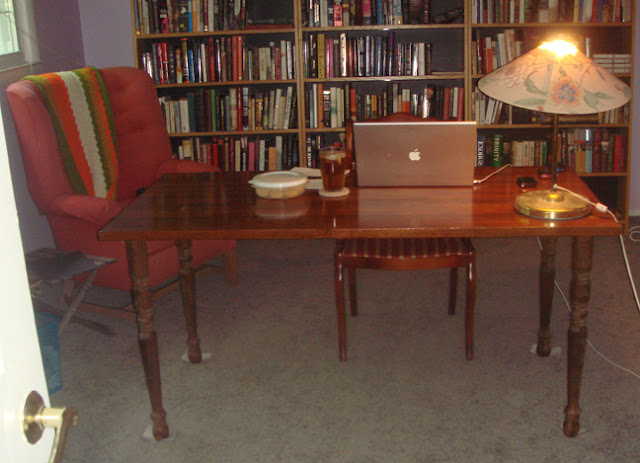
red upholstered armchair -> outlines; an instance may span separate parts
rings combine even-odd
[[[214,171],[214,167],[190,161],[172,159],[172,151],[170,141],[153,82],[144,70],[128,67],[115,67],[100,70],[108,92],[114,118],[117,146],[118,174],[116,199],[112,200],[86,195],[75,194],[65,171],[52,120],[38,87],[30,79],[14,83],[7,88],[7,95],[21,147],[29,191],[35,203],[47,217],[56,245],[60,249],[116,258],[116,263],[101,267],[94,281],[94,285],[130,291],[131,287],[124,243],[97,241],[97,231],[134,199],[137,191],[148,186],[163,174],[169,172],[191,172]],[[149,284],[154,287],[176,276],[179,268],[178,254],[173,242],[167,241],[148,242]],[[198,266],[218,256],[223,255],[227,280],[232,283],[237,279],[234,240],[219,241],[194,241],[192,245],[193,265]]]

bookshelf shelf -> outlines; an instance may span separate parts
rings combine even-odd
[[[289,104],[288,127],[239,130],[248,121],[239,119],[232,130],[220,130],[220,122],[215,130],[191,130],[169,135],[176,150],[186,141],[202,146],[211,142],[244,148],[248,145],[288,147],[289,152],[278,168],[313,165],[318,146],[338,142],[344,135],[343,123],[352,113],[352,105],[345,95],[355,93],[359,117],[378,115],[395,107],[413,111],[427,110],[424,101],[429,102],[431,115],[443,115],[443,93],[446,88],[449,102],[453,103],[453,92],[458,96],[455,117],[450,106],[448,118],[478,119],[478,133],[487,136],[499,135],[509,142],[523,140],[550,140],[553,125],[543,118],[534,123],[516,111],[506,109],[490,123],[478,115],[476,82],[486,74],[478,67],[476,39],[497,40],[500,33],[511,34],[524,52],[557,33],[573,37],[584,52],[588,48],[592,55],[613,54],[628,64],[628,68],[613,67],[610,71],[633,88],[634,0],[608,1],[609,5],[620,5],[619,15],[607,17],[607,21],[591,21],[600,14],[597,1],[593,17],[572,21],[568,8],[568,4],[579,5],[585,0],[557,0],[559,21],[539,22],[540,14],[556,19],[555,12],[545,10],[546,1],[534,0],[528,2],[536,18],[524,11],[526,21],[477,22],[479,0],[429,0],[429,14],[413,11],[391,23],[390,17],[376,14],[376,2],[372,2],[371,24],[363,24],[362,0],[334,0],[330,3],[342,5],[344,16],[311,17],[308,13],[316,4],[324,5],[325,0],[232,0],[218,3],[228,14],[209,20],[210,31],[198,30],[177,32],[178,17],[174,19],[172,33],[159,33],[162,23],[145,25],[137,14],[149,5],[164,5],[164,0],[132,0],[134,50],[138,66],[148,68],[142,55],[167,45],[169,49],[185,43],[208,54],[209,43],[228,42],[237,42],[236,75],[227,62],[227,73],[180,83],[170,79],[157,83],[158,95],[170,100],[188,95],[215,94],[214,114],[228,125],[230,106],[218,108],[234,92],[248,94],[249,100],[266,101],[277,92],[281,99],[291,87]],[[422,42],[431,44],[431,69],[418,76],[413,72],[384,72],[361,73],[352,67],[346,75],[339,61],[323,76],[310,74],[308,49],[311,37],[330,39],[334,51],[340,56],[340,45],[334,45],[344,36],[353,44],[370,36],[374,51],[377,44]],[[596,131],[621,140],[626,151],[617,172],[579,172],[599,196],[628,225],[629,168],[632,108],[630,103],[622,113],[601,117],[599,121],[559,123],[560,132]],[[290,75],[280,79],[265,73],[259,80],[255,65],[250,80],[247,75],[256,58],[248,56],[247,49],[269,48],[273,65],[277,59],[274,50],[289,41]],[[325,105],[325,91],[342,101],[336,105],[337,118]],[[179,2],[213,6],[220,0],[166,0],[170,6]],[[242,168],[244,164],[225,161],[219,166],[230,169]],[[228,12],[241,11],[246,8],[245,16],[239,19]],[[383,5],[404,4],[399,0],[381,0]],[[435,23],[435,18],[441,19],[449,14],[450,22]],[[494,6],[507,5],[506,0],[493,0]],[[248,109],[239,98],[236,108]],[[205,96],[205,111],[211,110]],[[273,164],[253,167],[273,168]],[[368,109],[372,101],[377,110]],[[317,91],[322,91],[322,99],[317,98]],[[507,18],[496,13],[495,19]],[[392,51],[394,60],[400,52]]]
[[[221,86],[230,87],[228,86],[237,87],[247,86],[270,85],[289,85],[296,84],[298,80],[292,79],[272,79],[262,80],[257,79],[253,80],[230,80],[219,82],[214,81],[204,82],[171,83],[165,84],[157,84],[156,89],[184,89],[202,87],[208,87]]]
[[[479,130],[511,130],[534,129],[549,130],[553,127],[549,124],[523,124],[514,123],[510,124],[479,124],[478,127]]]
[[[211,136],[216,137],[232,135],[238,136],[253,135],[262,135],[285,134],[298,134],[298,129],[280,129],[282,130],[265,129],[261,130],[239,130],[217,131],[190,132],[178,133],[170,133],[169,136],[176,139],[194,137],[202,137]]]
[[[604,178],[611,177],[619,177],[624,178],[627,174],[624,172],[613,172],[601,173],[603,172],[595,173],[586,173],[584,172],[579,174],[582,177],[600,177]]]
[[[201,32],[177,32],[163,33],[141,34],[136,34],[136,39],[149,40],[156,39],[179,39],[184,37],[189,38],[198,38],[214,36],[228,36],[239,35],[248,36],[252,35],[289,34],[293,34],[296,30],[292,27],[270,28],[240,29],[236,30]]]
[[[318,134],[325,133],[333,132],[338,133],[343,133],[345,132],[345,128],[341,127],[331,128],[333,127],[327,127],[325,128],[315,128],[311,129],[307,128],[306,131],[308,133],[314,133]]]
[[[420,76],[369,76],[357,77],[359,76],[347,77],[319,78],[306,78],[303,80],[307,83],[330,82],[381,82],[404,81],[420,81],[418,82],[433,80],[461,80],[465,78],[464,73],[436,73],[428,75]]]
[[[420,25],[416,24],[409,24],[405,25],[366,25],[356,26],[338,27],[334,26],[328,27],[301,27],[302,32],[336,32],[359,31],[381,31],[385,32],[392,31],[405,31],[439,29],[459,29],[463,30],[466,26],[463,24],[424,24]]]
[[[537,29],[552,28],[579,28],[583,29],[622,28],[631,28],[634,26],[630,23],[609,23],[577,22],[555,22],[551,23],[474,23],[471,27],[475,29],[524,28],[533,28]]]

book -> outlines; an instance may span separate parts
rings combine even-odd
[[[189,15],[189,6],[188,8],[189,0],[178,0],[178,22],[179,32],[190,32]]]
[[[277,135],[275,138],[276,164],[276,170],[282,170],[283,168],[283,163],[282,165],[283,157],[282,159],[283,151],[283,138],[281,135]]]
[[[272,171],[277,170],[277,151],[275,146],[269,146],[268,149],[268,169],[266,170]]]
[[[419,24],[423,23],[423,0],[409,0],[409,24]]]
[[[484,134],[478,133],[477,136],[477,141],[476,162],[475,166],[485,166],[485,148],[486,138]]]
[[[284,115],[282,127],[284,130],[289,129],[291,117],[292,104],[293,98],[293,86],[288,86],[286,92]]]
[[[492,137],[493,141],[492,146],[492,165],[498,167],[503,165],[503,150],[504,136],[498,133],[494,133]]]
[[[325,36],[323,33],[319,33],[316,38],[317,48],[317,78],[326,78],[326,61]]]
[[[463,18],[464,11],[464,7],[457,7],[434,16],[433,17],[430,22],[437,24],[447,24],[451,23],[458,22]]]

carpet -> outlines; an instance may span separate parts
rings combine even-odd
[[[553,356],[540,358],[530,352],[537,335],[537,277],[540,253],[535,238],[476,238],[478,279],[474,361],[465,361],[463,320],[464,284],[459,285],[457,315],[447,315],[448,269],[406,272],[362,270],[358,273],[360,314],[348,319],[348,362],[339,363],[333,288],[333,241],[241,241],[238,248],[240,279],[237,286],[226,286],[220,274],[207,274],[196,280],[201,345],[213,358],[202,365],[190,365],[180,360],[186,340],[178,290],[154,303],[162,373],[164,401],[172,437],[159,443],[141,438],[151,418],[134,322],[92,314],[83,315],[112,327],[117,336],[105,337],[79,325],[69,325],[61,341],[63,388],[51,397],[53,406],[77,406],[81,420],[69,436],[64,461],[72,463],[126,462],[325,463],[417,462],[421,463],[500,462],[637,462],[640,451],[640,379],[603,359],[588,346],[581,394],[581,433],[573,440],[562,435],[563,408],[566,404],[566,333],[569,313],[559,294],[555,294],[552,327]],[[589,340],[603,355],[623,367],[640,373],[640,322],[617,238],[596,238],[589,320]],[[568,298],[570,239],[560,239],[557,260],[557,282]],[[640,244],[626,240],[632,268],[639,269]]]

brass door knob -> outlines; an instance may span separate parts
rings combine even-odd
[[[34,444],[41,438],[45,428],[55,428],[55,433],[52,451],[49,459],[49,463],[58,463],[62,461],[62,456],[69,430],[78,423],[78,414],[75,408],[67,407],[59,408],[45,407],[44,401],[38,392],[32,391],[27,398],[23,413],[23,431],[29,443]]]

